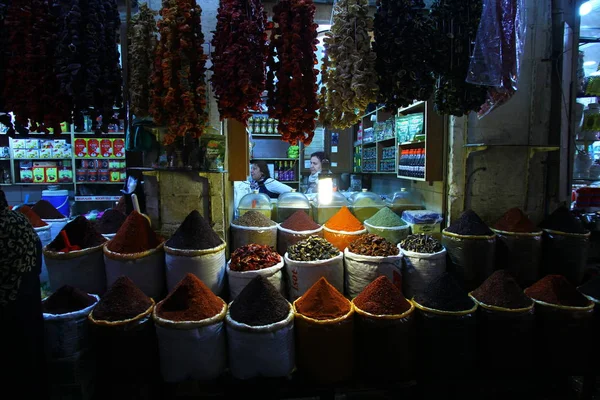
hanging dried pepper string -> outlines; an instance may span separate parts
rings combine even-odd
[[[267,83],[269,116],[279,120],[278,130],[283,139],[295,145],[300,141],[307,145],[311,143],[314,132],[318,106],[316,77],[319,71],[313,67],[317,64],[315,51],[318,43],[317,36],[317,29],[318,25],[314,23],[315,6],[312,0],[279,0],[273,9],[273,28],[269,48]]]
[[[138,118],[149,116],[150,87],[151,77],[154,64],[154,52],[156,47],[157,37],[157,31],[155,17],[158,13],[150,8],[144,3],[139,6],[139,12],[133,16],[128,33],[128,38],[130,43],[129,54],[130,61],[129,66],[129,82],[130,102],[131,112]]]
[[[357,123],[369,104],[377,100],[378,89],[375,68],[376,55],[371,48],[371,42],[369,34],[373,27],[373,20],[368,14],[368,0],[340,0],[334,7],[333,24],[330,31],[326,33],[324,40],[325,53],[331,62],[327,77],[323,76],[327,83],[327,94],[320,99],[321,110],[326,109],[322,121],[326,126],[342,129],[349,127]]]
[[[212,69],[213,73],[211,81],[217,101],[221,120],[228,118],[233,118],[246,124],[251,115],[249,110],[260,111],[261,97],[266,85],[265,81],[267,50],[267,18],[261,0],[222,0],[218,9],[216,30],[213,37]]]
[[[432,34],[432,26],[425,10],[424,0],[380,0],[375,16],[373,49],[377,52],[376,68],[380,86],[379,102],[385,104],[387,109],[392,110],[410,105],[416,100],[428,100],[433,93],[435,81],[431,66],[436,42],[431,40]]]
[[[204,133],[208,119],[205,77],[206,70],[205,65],[207,57],[203,50],[204,37],[201,28],[201,7],[191,0],[163,0],[158,26],[160,37],[155,54],[154,71],[152,78],[152,83],[150,112],[156,124],[166,126],[169,130],[163,142],[168,145],[174,142],[177,137],[189,136],[195,138],[199,137]]]

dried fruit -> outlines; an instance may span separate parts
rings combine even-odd
[[[354,241],[348,246],[348,250],[352,253],[369,256],[378,256],[382,257],[398,255],[399,251],[398,247],[393,244],[382,237],[374,234],[364,234],[359,236],[359,238]]]
[[[238,248],[234,251],[231,257],[229,268],[234,271],[245,271],[258,270],[268,268],[278,264],[281,260],[281,258],[277,252],[271,247],[266,245],[250,244]]]
[[[339,255],[340,253],[338,249],[325,239],[315,235],[312,235],[306,239],[300,241],[288,248],[288,258],[295,261],[314,261],[330,259]]]

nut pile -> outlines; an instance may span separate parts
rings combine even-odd
[[[311,235],[311,236],[293,245],[288,248],[288,256],[291,260],[298,261],[314,261],[331,259],[339,254],[339,250],[328,241],[316,235]]]
[[[368,256],[379,256],[383,257],[387,256],[398,255],[399,249],[393,244],[382,237],[374,234],[364,234],[350,244],[348,250],[353,253]]]
[[[436,253],[442,251],[443,247],[441,243],[437,240],[431,236],[421,233],[419,234],[414,234],[410,235],[400,242],[401,248],[408,251],[419,253]]]

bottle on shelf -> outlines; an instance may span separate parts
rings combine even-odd
[[[280,180],[279,171],[279,164],[276,160],[274,163],[274,177],[272,177],[276,180]]]
[[[250,133],[250,134],[254,133],[254,117],[251,116],[248,120],[248,130]]]

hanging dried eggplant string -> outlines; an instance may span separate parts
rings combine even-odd
[[[374,25],[374,40],[373,47],[377,55],[376,66],[379,82],[379,102],[385,105],[387,109],[392,110],[410,105],[416,100],[428,100],[433,92],[435,80],[431,66],[433,50],[432,29],[431,24],[425,10],[424,0],[381,0],[376,10]]]
[[[318,43],[317,36],[317,29],[318,25],[314,23],[315,6],[312,0],[279,0],[273,9],[273,28],[269,48],[267,83],[269,116],[279,120],[278,127],[278,132],[282,135],[282,139],[294,145],[300,141],[307,145],[311,143],[314,133],[318,107],[316,76],[320,72],[313,67],[317,64],[315,51]]]
[[[232,118],[246,124],[251,115],[249,110],[260,111],[261,95],[265,89],[266,81],[267,35],[267,18],[261,0],[222,0],[217,15],[217,24],[212,43],[214,50],[212,54],[212,68],[213,74],[211,81],[216,98],[221,120],[228,118]]]
[[[130,43],[129,52],[129,82],[130,104],[132,114],[137,118],[143,118],[149,116],[150,86],[151,79],[154,63],[154,52],[156,47],[157,37],[157,31],[155,17],[158,13],[150,8],[144,3],[139,6],[139,12],[133,16],[128,33],[128,38]]]
[[[321,62],[320,77],[321,75],[321,86],[318,97],[318,102],[320,106],[318,119],[321,124],[326,127],[330,127],[333,119],[332,110],[329,106],[327,100],[328,96],[329,74],[329,70],[330,66],[328,54],[326,48],[323,52],[323,56]]]
[[[193,0],[163,0],[160,14],[162,18],[158,23],[160,37],[154,59],[154,72],[152,76],[152,96],[150,110],[156,124],[165,126],[169,129],[163,143],[171,144],[178,138],[190,137],[196,139],[204,133],[208,120],[206,90],[205,66],[207,58],[203,51],[204,36],[201,29],[201,7]]]
[[[334,7],[334,12],[332,28],[326,34],[324,47],[330,63],[327,79],[327,87],[324,106],[327,110],[324,114],[323,121],[333,128],[344,129],[357,123],[369,104],[376,101],[378,89],[375,68],[376,55],[371,49],[369,32],[373,27],[373,19],[368,16],[368,0],[340,0]]]
[[[466,1],[462,0],[438,0],[433,3],[431,10],[432,25],[435,33],[432,42],[436,43],[435,56],[433,60],[434,71],[437,77],[434,104],[435,110],[441,114],[460,116],[467,114],[471,111],[477,111],[485,101],[487,88],[467,83],[466,79],[472,52],[472,44],[475,39],[481,16],[482,8],[481,0]]]

